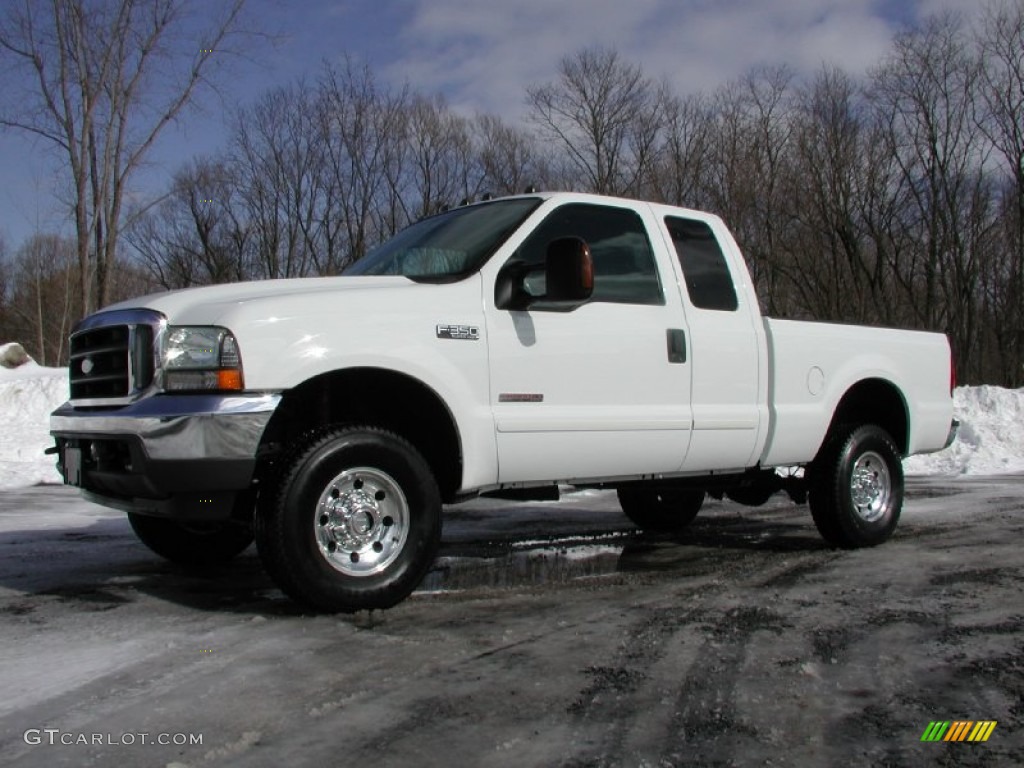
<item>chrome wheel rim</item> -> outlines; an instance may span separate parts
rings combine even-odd
[[[408,503],[398,483],[389,474],[373,468],[358,467],[346,470],[334,478],[323,490],[316,505],[313,526],[320,553],[331,567],[348,576],[366,577],[381,573],[398,557],[407,539],[410,519]]]
[[[889,508],[892,496],[892,478],[887,464],[881,455],[875,452],[866,452],[859,457],[854,465],[851,478],[851,500],[856,514],[867,523],[876,522],[885,516]]]

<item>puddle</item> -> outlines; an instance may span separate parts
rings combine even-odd
[[[483,553],[497,546],[477,545],[482,553],[471,555],[443,555],[437,559],[418,589],[418,593],[439,593],[481,588],[507,588],[567,582],[612,574],[620,571],[620,560],[627,543],[627,536],[616,536],[610,542],[606,539],[568,542],[550,541],[518,542],[510,549],[508,542],[502,543],[503,552]]]

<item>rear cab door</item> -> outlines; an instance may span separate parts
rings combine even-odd
[[[687,472],[739,470],[754,465],[764,441],[768,423],[766,343],[756,296],[738,246],[720,219],[713,215],[665,206],[650,206],[667,248],[673,253],[672,268],[688,326],[692,378],[690,391],[693,426],[691,443],[683,469]]]

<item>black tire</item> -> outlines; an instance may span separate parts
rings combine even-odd
[[[847,549],[874,546],[888,540],[898,524],[904,496],[904,476],[899,452],[889,433],[877,425],[846,426],[836,428],[810,468],[809,489],[809,504],[815,524],[823,538],[831,545]]]
[[[699,512],[704,501],[705,493],[703,489],[626,486],[618,489],[617,493],[622,510],[627,517],[642,530],[656,532],[676,532],[682,530],[692,522]]]
[[[256,520],[256,542],[261,559],[276,584],[294,600],[320,611],[337,612],[390,608],[408,596],[419,584],[436,555],[441,533],[441,505],[439,489],[427,463],[411,444],[394,434],[372,427],[338,427],[305,439],[284,461],[278,476],[261,495]]]
[[[199,522],[186,522],[130,513],[128,517],[130,524],[138,539],[152,551],[168,560],[179,564],[195,566],[208,566],[226,563],[246,549],[253,541],[252,526],[237,521]]]

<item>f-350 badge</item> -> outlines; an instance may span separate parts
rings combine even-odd
[[[478,327],[473,326],[450,324],[438,324],[436,327],[436,333],[437,337],[442,339],[469,340],[478,341],[480,338],[480,331]]]

